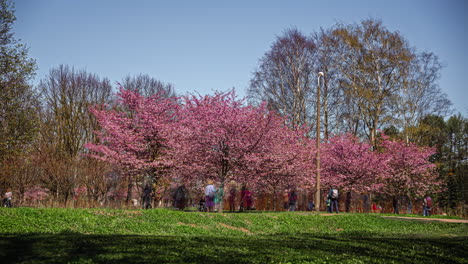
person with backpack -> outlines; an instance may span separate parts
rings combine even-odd
[[[214,185],[212,180],[208,180],[208,184],[205,188],[205,205],[207,209],[208,212],[213,212],[214,210],[214,198],[216,191],[216,189]]]
[[[339,195],[338,190],[334,187],[333,186],[329,193],[329,195],[331,202],[331,209],[330,211],[332,214],[334,209],[336,213],[339,213],[338,205],[338,201]]]
[[[432,209],[432,201],[431,197],[427,196],[423,199],[423,216],[430,216],[430,212]]]

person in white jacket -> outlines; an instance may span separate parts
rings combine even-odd
[[[205,188],[205,201],[206,199],[205,205],[207,209],[208,212],[214,212],[214,198],[216,191],[216,189],[214,185],[212,180],[208,180],[208,184]]]

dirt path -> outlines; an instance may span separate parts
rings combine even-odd
[[[426,218],[408,217],[389,216],[382,216],[385,218],[390,218],[403,219],[412,220],[431,221],[437,221],[451,223],[468,223],[468,220],[458,219],[451,219],[433,218]]]

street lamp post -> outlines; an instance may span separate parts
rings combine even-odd
[[[316,211],[319,212],[320,210],[320,157],[320,109],[321,105],[320,100],[320,77],[324,77],[324,73],[323,72],[319,72],[317,82],[318,82],[317,89],[317,118],[316,139],[316,147],[317,151],[316,158],[316,195],[315,199],[316,203]]]

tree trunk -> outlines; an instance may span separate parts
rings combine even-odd
[[[399,203],[398,198],[399,197],[395,196],[393,198],[393,204],[394,214],[399,214]]]
[[[363,210],[365,213],[369,213],[370,211],[370,198],[368,194],[365,194],[363,198]]]
[[[129,204],[131,197],[133,185],[132,179],[129,176],[129,182],[127,186],[128,190],[127,188],[127,196],[125,201],[126,205],[130,205]]]
[[[406,213],[408,214],[412,214],[413,212],[413,199],[412,201],[410,194],[409,196],[409,192],[406,196],[408,199],[408,206],[406,208]]]
[[[414,212],[412,211],[413,207],[412,200],[410,196],[407,196],[408,200],[407,211],[408,214],[412,214]]]
[[[277,207],[277,199],[278,201],[277,196],[277,192],[276,187],[274,187],[273,194],[273,211],[276,211]]]
[[[350,212],[351,203],[352,195],[352,194],[349,190],[346,194],[345,209],[346,212]]]

